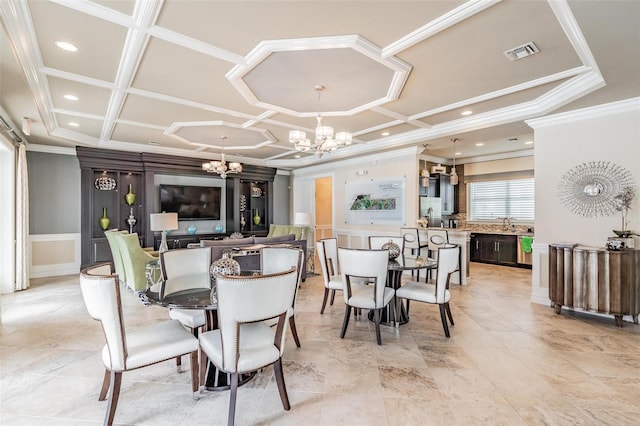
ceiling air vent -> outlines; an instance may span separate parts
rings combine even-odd
[[[530,42],[525,44],[508,50],[502,53],[511,61],[515,61],[534,54],[539,52],[539,50],[533,42]]]

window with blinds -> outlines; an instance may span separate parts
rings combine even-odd
[[[496,220],[497,218],[510,217],[518,221],[534,221],[534,178],[523,179],[501,180],[471,183],[469,185],[470,207],[469,220]]]

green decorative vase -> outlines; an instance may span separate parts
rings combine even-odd
[[[107,215],[107,212],[106,207],[103,207],[103,213],[102,217],[99,220],[99,225],[102,230],[107,230],[109,227],[110,223],[110,219]]]
[[[259,215],[259,211],[260,210],[256,209],[254,217],[253,216],[253,221],[255,225],[259,225],[261,221],[261,216]]]
[[[133,193],[132,188],[132,184],[129,184],[129,188],[128,192],[125,196],[125,198],[126,204],[131,206],[132,205],[135,203],[136,195]]]

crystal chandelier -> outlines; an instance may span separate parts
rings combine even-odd
[[[221,161],[213,160],[202,164],[202,169],[208,173],[217,173],[222,179],[226,179],[228,174],[242,173],[242,164],[238,162],[231,162],[227,163],[225,160],[225,154],[221,153]],[[227,136],[221,136],[223,143]]]
[[[289,132],[289,141],[294,144],[296,151],[304,152],[315,149],[315,153],[320,156],[324,153],[328,152],[332,152],[339,148],[352,144],[352,134],[348,132],[339,132],[334,135],[334,128],[322,125],[322,118],[319,112],[317,118],[317,126],[315,130],[315,138],[313,142],[306,137],[306,132],[298,130],[293,130]],[[318,92],[318,104],[321,92],[326,88],[322,85],[317,85],[313,87]]]

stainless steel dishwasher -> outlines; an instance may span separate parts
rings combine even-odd
[[[523,235],[519,235],[517,241],[517,262],[518,264],[527,265],[532,265],[532,252],[525,253],[523,250],[522,243],[522,238],[526,236]],[[533,236],[527,236],[530,237],[533,241]]]

